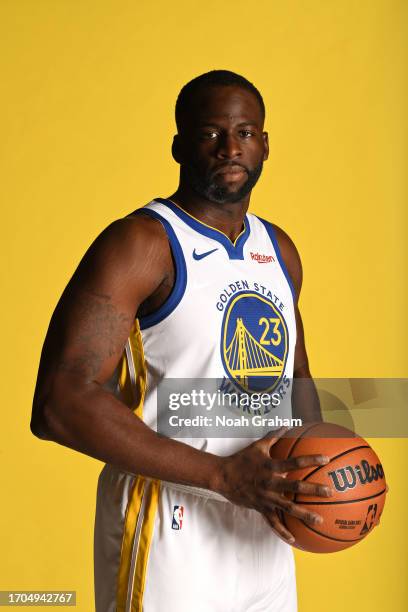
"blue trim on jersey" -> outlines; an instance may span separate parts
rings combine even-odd
[[[288,283],[292,293],[294,301],[296,301],[296,292],[294,287],[293,282],[290,276],[285,263],[281,254],[278,242],[275,231],[271,223],[259,217],[257,218],[263,223],[275,250],[279,263]]]
[[[163,198],[155,198],[155,201],[163,204],[173,211],[173,212],[191,228],[203,235],[219,242],[225,249],[231,260],[244,260],[243,248],[250,234],[250,225],[247,216],[245,216],[244,225],[244,231],[240,234],[235,243],[234,243],[224,234],[220,231],[205,224],[192,216],[171,201]]]
[[[145,207],[134,212],[137,214],[145,214],[160,221],[166,231],[174,259],[176,276],[175,282],[172,290],[169,296],[163,304],[154,312],[145,316],[139,317],[140,330],[143,330],[151,327],[159,323],[171,314],[180,302],[185,292],[187,281],[187,270],[184,255],[178,239],[170,223],[158,213]]]

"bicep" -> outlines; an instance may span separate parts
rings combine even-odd
[[[55,380],[60,376],[75,379],[79,384],[93,382],[102,384],[108,380],[118,363],[135,317],[139,305],[160,283],[161,266],[154,240],[148,239],[144,228],[136,232],[121,222],[116,222],[99,237],[87,252],[64,292],[52,317],[43,348],[37,385],[36,397],[39,401],[48,394]]]
[[[102,293],[83,285],[75,288],[68,287],[60,301],[52,318],[44,346],[42,360],[43,372],[48,371],[49,373],[64,372],[80,377],[85,381],[104,382],[114,370],[127,337],[134,317],[133,308],[120,294],[114,292]]]

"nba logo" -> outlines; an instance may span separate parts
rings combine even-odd
[[[173,511],[172,525],[172,529],[177,530],[181,530],[183,522],[184,508],[185,507],[181,506],[175,505]]]

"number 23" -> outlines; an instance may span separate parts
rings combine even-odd
[[[260,341],[261,345],[268,345],[272,344],[275,346],[279,345],[282,339],[281,333],[279,329],[280,319],[278,318],[268,318],[262,317],[257,324],[261,325],[265,325],[265,328],[262,334]],[[272,334],[270,340],[267,340],[266,337],[269,331],[271,322],[273,325]]]

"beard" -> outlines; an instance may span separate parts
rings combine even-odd
[[[230,203],[234,203],[239,201],[249,194],[257,182],[262,172],[263,166],[263,160],[253,170],[249,170],[242,165],[247,175],[247,179],[243,185],[237,190],[231,190],[229,186],[217,184],[214,173],[204,174],[193,164],[187,165],[183,165],[182,169],[183,177],[193,190],[200,196],[212,202],[221,204]],[[234,166],[241,164],[233,163]]]

